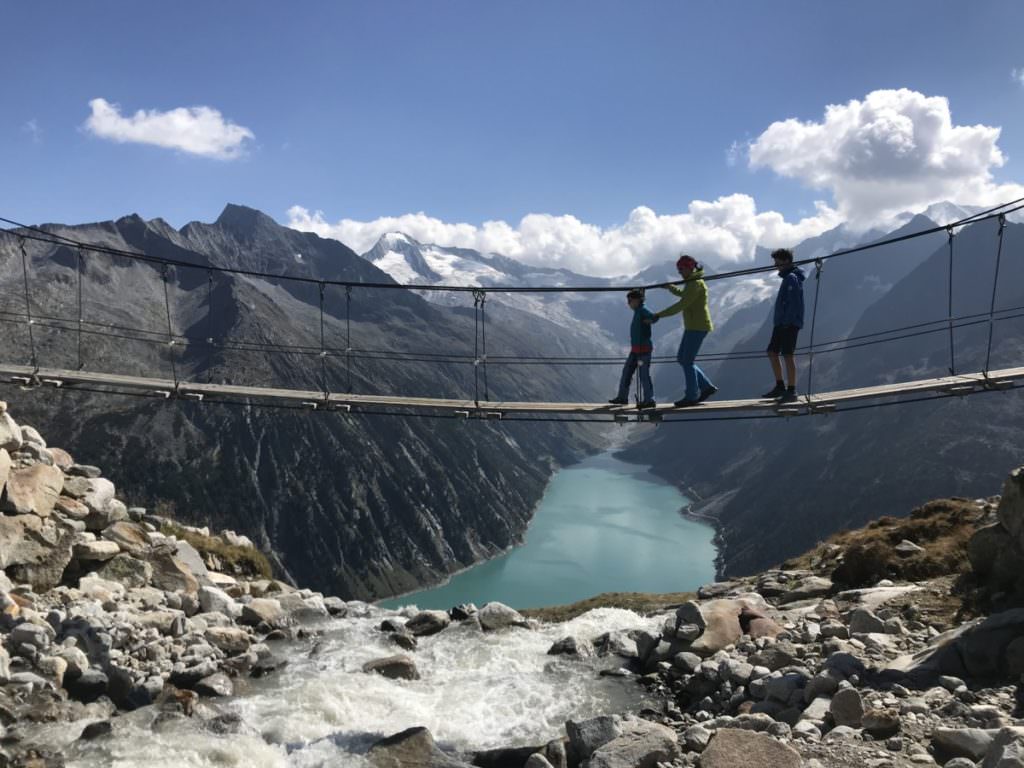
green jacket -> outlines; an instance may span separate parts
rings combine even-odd
[[[690,279],[683,287],[675,286],[666,286],[669,291],[679,297],[679,301],[655,315],[660,318],[682,313],[684,329],[712,332],[713,327],[708,306],[708,296],[706,284],[703,280],[703,269],[698,269],[691,273]]]

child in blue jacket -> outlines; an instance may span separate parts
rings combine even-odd
[[[631,351],[623,366],[617,396],[608,402],[614,405],[628,405],[628,392],[635,372],[639,367],[639,378],[643,397],[637,406],[642,409],[653,408],[657,405],[654,399],[653,384],[650,373],[651,360],[653,351],[652,332],[653,313],[644,306],[644,291],[635,288],[627,293],[627,303],[633,314],[630,330]]]
[[[798,266],[793,266],[793,253],[787,249],[776,249],[771,255],[779,275],[782,279],[774,307],[773,330],[767,351],[776,380],[775,387],[761,396],[767,399],[777,399],[782,403],[796,402],[797,398],[795,352],[798,334],[804,323],[804,308],[803,285],[805,274]],[[780,355],[785,358],[786,372],[786,382],[784,383]]]

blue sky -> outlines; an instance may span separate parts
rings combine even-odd
[[[751,235],[737,219],[729,233],[742,242],[733,260],[743,260],[751,239],[785,240],[848,218],[877,219],[901,206],[924,203],[929,180],[907,167],[908,192],[882,206],[868,202],[895,189],[885,168],[869,190],[852,177],[839,179],[844,162],[831,156],[823,177],[763,141],[758,165],[747,148],[774,124],[791,118],[822,124],[826,105],[864,101],[870,93],[905,88],[923,98],[946,97],[953,126],[1000,127],[1001,137],[973,135],[952,142],[957,154],[965,142],[984,154],[997,146],[1003,164],[984,159],[945,175],[963,177],[942,193],[981,197],[1012,193],[1024,178],[1024,78],[1013,76],[1024,69],[1024,4],[1012,0],[958,4],[935,2],[637,2],[401,2],[7,3],[1,63],[8,93],[0,110],[0,215],[29,222],[102,220],[134,212],[180,225],[192,219],[213,220],[227,201],[252,205],[272,216],[362,244],[374,236],[378,219],[423,212],[431,223],[397,220],[462,245],[495,244],[513,255],[609,272],[619,263],[642,266],[648,252],[694,241],[710,249],[727,248],[693,222],[675,221],[661,237],[634,243],[620,233],[639,207],[665,218],[688,212],[692,201],[733,200],[718,216],[736,216],[733,195],[748,196],[759,213],[778,212],[787,224],[817,216],[815,200],[834,213],[793,231],[762,220]],[[222,159],[171,146],[111,140],[138,110],[167,111],[202,106],[218,112],[220,122],[248,132]],[[85,127],[96,98],[108,104],[106,132]],[[530,213],[549,217],[532,222],[544,231],[527,238],[522,219]],[[788,151],[805,157],[814,138],[801,134]],[[478,227],[489,220],[509,224],[482,241]],[[893,113],[921,114],[903,98]],[[859,179],[880,169],[869,165],[851,169]],[[458,223],[473,227],[474,237],[444,226]],[[597,261],[582,254],[593,246],[606,249]]]

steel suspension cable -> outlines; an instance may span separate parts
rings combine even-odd
[[[481,320],[482,374],[484,386],[484,394],[485,400],[489,401],[489,391],[487,371],[487,353],[486,330],[486,291],[480,291],[480,310]]]
[[[474,369],[474,400],[479,406],[479,372],[480,374],[479,342],[480,312],[479,314],[480,298],[478,290],[474,290],[473,294],[474,304],[474,359],[473,363]]]
[[[993,339],[995,306],[996,300],[1000,268],[1001,256],[1003,248],[1004,232],[1006,224],[1005,215],[1000,214],[998,218],[998,241],[990,306],[989,315],[989,328],[984,373],[987,379],[990,363]]]

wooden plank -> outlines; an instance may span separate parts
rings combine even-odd
[[[597,403],[492,401],[375,395],[330,393],[326,401],[321,391],[224,384],[181,382],[176,387],[174,380],[61,369],[34,369],[30,366],[0,364],[0,376],[56,382],[71,387],[78,385],[115,388],[142,393],[165,393],[214,399],[221,398],[247,399],[316,405],[331,408],[394,408],[414,411],[483,413],[593,415],[623,416],[758,411],[775,411],[780,407],[776,401],[750,399],[709,401],[687,409],[678,409],[670,404],[661,404],[655,409],[639,411],[633,406],[615,406]],[[827,411],[842,403],[947,391],[953,388],[979,389],[1000,381],[1009,382],[1024,380],[1024,367],[991,371],[987,380],[981,372],[821,393],[788,405],[787,409]]]

